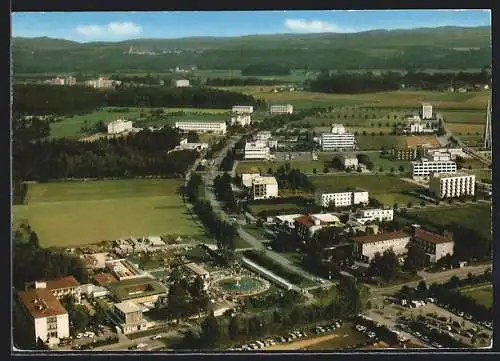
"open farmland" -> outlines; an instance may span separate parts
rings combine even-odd
[[[454,207],[433,209],[429,208],[424,210],[412,211],[411,214],[416,216],[422,224],[430,224],[444,226],[454,222],[475,230],[485,238],[491,238],[491,206],[488,204],[481,204],[476,204],[459,205],[461,207]]]
[[[466,109],[462,110],[449,110],[445,109],[441,111],[442,110],[436,110],[441,113],[446,123],[466,123],[481,124],[485,124],[486,120],[486,103],[483,109],[478,109],[470,110]]]
[[[301,205],[294,203],[286,201],[282,203],[268,204],[255,204],[249,205],[252,214],[258,215],[264,212],[271,214],[272,213],[276,215],[283,214],[293,214],[304,213],[305,207]]]
[[[425,144],[429,144],[433,146],[439,147],[440,145],[439,141],[437,140],[436,136],[432,135],[427,135],[429,136],[411,136],[405,137],[405,145],[409,146],[410,147],[415,147],[419,145]]]
[[[420,188],[418,186],[402,180],[394,176],[384,175],[334,175],[330,176],[313,176],[309,178],[316,188],[331,192],[338,192],[343,191],[348,188],[361,188],[367,190],[370,196],[378,200],[387,206],[391,206],[395,203],[401,205],[405,205],[409,202],[416,202],[420,200],[414,196],[407,194],[408,191],[413,191]]]
[[[406,141],[404,136],[386,135],[359,135],[356,137],[358,144],[359,150],[381,150],[382,147],[389,149],[395,146],[405,145]]]
[[[468,296],[472,298],[479,304],[483,305],[488,308],[493,307],[493,289],[491,284],[487,284],[489,285],[484,285],[476,287],[477,286],[471,287],[467,287],[460,290],[461,293]]]
[[[203,237],[204,233],[203,229],[195,223],[188,213],[178,192],[182,182],[177,180],[114,180],[79,182],[81,181],[47,183],[41,184],[35,183],[29,184],[28,192],[25,204],[14,206],[13,215],[15,221],[26,220],[38,233],[42,246],[62,246],[86,244],[132,236],[174,234],[198,237]]]
[[[284,166],[288,162],[290,165],[291,169],[298,169],[305,173],[313,173],[313,169],[315,169],[321,173],[326,165],[326,162],[321,160],[315,161],[296,161],[292,160],[290,161],[241,161],[238,163],[237,170],[238,173],[242,173],[242,170],[247,169],[252,169],[265,175],[270,167],[275,172],[280,166]]]
[[[459,137],[462,136],[482,136],[483,132],[484,132],[485,124],[458,123],[447,123],[446,128],[455,135]]]

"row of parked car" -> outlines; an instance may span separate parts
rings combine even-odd
[[[472,322],[477,323],[491,330],[493,329],[491,321],[479,321],[473,316],[469,314],[463,312],[451,307],[450,305],[446,304],[439,304],[439,308],[440,307],[458,316],[466,319]]]
[[[361,333],[365,334],[368,338],[373,339],[377,338],[376,337],[376,333],[372,331],[368,330],[366,326],[360,325],[359,324],[355,326],[356,330]]]
[[[414,330],[409,326],[405,324],[396,324],[395,327],[399,328],[412,335],[420,339],[426,343],[431,345],[436,348],[443,348],[443,346],[437,342],[430,339],[426,334],[421,334],[423,333]],[[430,332],[432,329],[431,327],[426,325],[427,328]],[[449,336],[454,337],[451,333],[448,332]]]
[[[308,336],[307,332],[303,330],[293,331],[287,334],[288,335],[270,337],[265,339],[256,341],[251,343],[232,348],[228,348],[228,351],[237,351],[241,350],[245,351],[256,350],[261,349],[265,347],[291,342],[297,339],[306,337]],[[343,322],[344,321],[338,320],[326,325],[316,327],[311,330],[313,333],[317,334],[334,331],[336,329],[342,326]]]

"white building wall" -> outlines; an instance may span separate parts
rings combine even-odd
[[[407,237],[369,243],[361,243],[361,251],[363,256],[368,258],[370,262],[374,257],[377,252],[381,254],[385,251],[392,248],[396,255],[401,255],[407,253],[407,246],[410,240],[409,235]]]
[[[428,104],[424,104],[423,106],[422,104],[422,118],[425,119],[431,119],[433,116],[433,109],[432,105]]]
[[[245,106],[237,105],[232,107],[232,111],[233,113],[237,113],[244,114],[244,113],[251,114],[255,111],[254,110],[253,106]]]
[[[258,177],[260,177],[260,173],[257,173],[247,174],[246,173],[241,175],[242,179],[242,182],[243,186],[250,188],[252,187],[253,180]]]
[[[436,244],[436,248],[435,259],[437,261],[442,258],[446,256],[448,254],[453,255],[454,251],[454,244],[453,242],[450,242],[446,243]]]
[[[174,80],[173,82],[173,86],[178,88],[181,87],[189,87],[190,85],[190,84],[189,80],[185,79],[181,79],[183,80]]]
[[[338,149],[354,149],[356,145],[356,140],[354,134],[350,133],[339,134],[331,133],[323,133],[321,136],[321,145],[323,151],[330,151]]]
[[[380,221],[384,220],[388,221],[392,221],[393,219],[393,213],[394,213],[393,209],[368,209],[366,210],[361,210],[360,213],[363,219],[364,218],[369,218],[376,219]]]
[[[369,201],[369,193],[366,191],[357,191],[353,192],[353,204],[359,204],[368,203]]]
[[[429,182],[429,188],[437,197],[442,199],[447,198],[452,198],[459,197],[463,195],[468,196],[473,196],[475,193],[475,175],[457,175],[456,177],[442,176],[437,175],[437,176],[431,178]]]
[[[450,160],[438,161],[431,161],[424,159],[420,161],[411,162],[411,169],[412,177],[415,178],[428,177],[432,173],[454,173],[458,170],[455,162]]]
[[[293,106],[289,104],[285,105],[274,105],[270,107],[270,113],[273,114],[292,114],[293,112]]]
[[[239,114],[234,117],[231,118],[231,125],[238,124],[243,127],[244,127],[251,124],[251,116],[247,114],[245,115],[241,115]]]
[[[193,121],[191,122],[176,122],[175,125],[176,128],[181,129],[185,131],[204,132],[211,132],[225,134],[227,130],[226,122],[199,122]]]

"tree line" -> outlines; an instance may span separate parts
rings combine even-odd
[[[165,127],[158,131],[152,132],[147,129],[124,137],[101,139],[91,142],[86,142],[70,139],[54,139],[29,141],[25,138],[14,135],[13,146],[13,177],[17,180],[29,180],[46,181],[52,179],[85,178],[156,176],[167,177],[182,177],[198,157],[198,152],[190,150],[167,152],[179,144],[180,136],[177,130],[169,127]]]
[[[86,113],[105,106],[118,107],[186,107],[195,108],[230,109],[234,104],[252,105],[258,108],[265,108],[265,101],[240,93],[211,88],[195,87],[185,88],[157,87],[149,87],[106,89],[96,89],[88,87],[78,86],[67,87],[63,86],[15,84],[13,88],[13,111],[21,114],[44,115],[61,115]]]
[[[214,187],[215,194],[218,200],[222,202],[224,205],[225,210],[231,212],[236,210],[236,205],[237,200],[233,193],[232,186],[232,178],[226,171],[222,176],[220,175],[216,176],[213,183]]]
[[[329,93],[345,93],[349,94],[374,92],[383,91],[393,91],[403,88],[407,89],[430,90],[444,90],[450,87],[456,88],[463,87],[472,86],[476,84],[487,85],[491,85],[491,76],[484,68],[481,72],[435,73],[415,72],[411,71],[404,74],[389,71],[378,75],[369,72],[365,73],[351,73],[322,71],[317,77],[309,82],[309,87],[311,91]]]
[[[289,66],[269,63],[270,64],[251,64],[244,67],[241,71],[241,75],[246,76],[283,76],[291,74],[291,70]]]
[[[210,77],[206,79],[205,84],[207,86],[218,86],[222,87],[243,86],[273,86],[282,83],[277,80],[271,79],[265,79],[253,77],[243,78],[210,78]]]

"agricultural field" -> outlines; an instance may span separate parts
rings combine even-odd
[[[486,169],[472,169],[471,171],[467,170],[468,173],[471,173],[476,175],[476,181],[481,181],[481,179],[486,179],[490,181],[492,180],[492,170]]]
[[[415,147],[419,145],[425,144],[429,144],[438,147],[441,145],[435,135],[428,135],[426,136],[411,136],[405,137],[405,145],[409,146],[410,147]]]
[[[357,139],[358,146],[360,150],[381,150],[382,147],[385,147],[387,149],[397,146],[405,145],[406,141],[406,137],[402,136],[390,135],[359,135],[355,138]]]
[[[429,208],[425,210],[412,211],[412,215],[415,215],[425,223],[437,225],[447,225],[453,222],[459,223],[466,227],[473,229],[484,237],[491,238],[491,208],[490,204],[468,204],[466,205],[460,205],[460,207],[454,207],[434,209]]]
[[[409,191],[414,191],[420,188],[416,185],[400,179],[394,176],[386,175],[333,175],[331,176],[315,176],[309,177],[311,181],[316,188],[331,192],[342,191],[348,188],[359,188],[366,189],[371,197],[375,198],[381,202],[386,206],[391,206],[395,203],[401,205],[405,205],[409,202],[417,203],[420,199],[407,193]]]
[[[239,87],[238,91],[264,99],[270,103],[280,103],[287,102],[299,108],[309,108],[318,106],[322,107],[352,105],[359,105],[384,108],[419,108],[422,102],[431,102],[437,111],[440,109],[486,109],[487,104],[491,93],[490,91],[480,91],[463,94],[459,93],[436,92],[424,91],[400,91],[384,92],[361,94],[335,94],[317,93],[304,91],[296,92],[281,92],[276,93],[272,92],[272,87],[248,86],[250,87]]]
[[[42,247],[79,245],[93,243],[104,240],[112,240],[132,236],[173,234],[204,238],[204,229],[196,223],[186,209],[178,190],[183,182],[176,180],[156,180],[133,180],[77,181],[29,184],[25,205],[14,205],[13,210],[14,221],[27,221],[38,233]]]
[[[304,213],[305,207],[301,205],[295,203],[284,201],[283,203],[269,204],[257,204],[249,205],[250,210],[253,215],[258,215],[262,212],[268,212],[272,213],[274,211],[281,214],[293,214]]]
[[[89,128],[95,125],[102,120],[105,124],[113,120],[120,119],[125,119],[135,121],[140,121],[138,126],[149,126],[172,125],[178,120],[216,120],[227,119],[229,116],[229,111],[224,109],[169,108],[162,108],[167,114],[150,120],[147,119],[151,112],[159,108],[137,108],[131,107],[127,108],[123,108],[123,111],[113,111],[122,109],[113,107],[114,108],[103,108],[87,114],[65,117],[62,121],[51,124],[51,136],[54,138],[79,138],[87,135],[80,130],[86,121]],[[173,115],[169,115],[169,113],[181,112],[182,110],[183,114]],[[144,123],[140,120],[145,119]]]
[[[461,123],[447,123],[446,128],[455,135],[459,137],[464,136],[476,136],[481,137],[484,131],[485,125],[483,124]]]
[[[485,124],[486,120],[486,103],[483,109],[476,109],[468,110],[470,109],[458,110],[448,110],[446,109],[437,111],[441,113],[446,123],[454,123],[481,124]]]
[[[477,287],[476,286],[472,287],[466,287],[461,289],[460,292],[463,294],[473,298],[477,303],[483,305],[488,308],[493,307],[493,288],[491,284],[487,285],[484,285]]]
[[[301,82],[313,76],[313,74],[306,75],[304,71],[292,71],[290,75],[274,76],[242,76],[241,70],[234,70],[228,69],[224,70],[204,69],[202,70],[197,70],[193,73],[198,77],[201,77],[204,82],[208,78],[249,78],[270,79],[274,79],[279,80],[285,82]],[[235,86],[230,88],[236,88]]]
[[[332,160],[330,159],[323,161],[321,159],[317,161],[293,161],[295,160],[287,161],[239,161],[237,168],[237,172],[241,173],[242,170],[250,168],[265,175],[270,167],[275,172],[279,167],[289,162],[291,169],[298,169],[305,173],[313,173],[313,169],[317,169],[318,172],[322,172],[324,168],[327,164],[326,162]]]

